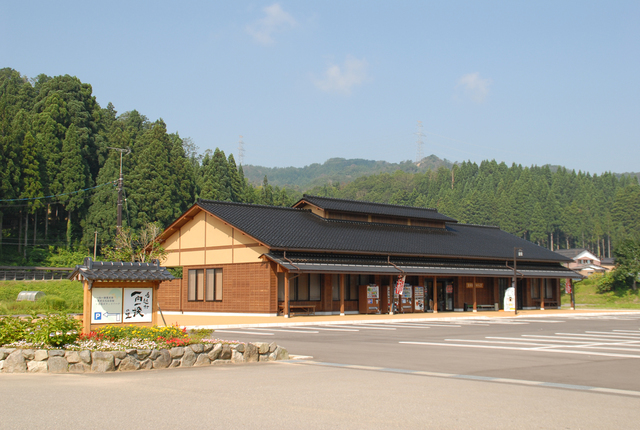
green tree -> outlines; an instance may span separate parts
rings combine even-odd
[[[616,263],[616,271],[619,271],[631,280],[633,290],[637,290],[637,284],[640,273],[640,241],[636,241],[627,239],[617,246],[615,251]]]

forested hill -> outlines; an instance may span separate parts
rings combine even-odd
[[[640,187],[636,176],[612,174],[592,175],[559,167],[526,167],[486,161],[480,164],[465,162],[453,165],[432,155],[417,165],[409,161],[395,164],[378,161],[334,159],[302,168],[270,169],[253,166],[237,166],[233,156],[217,149],[201,154],[191,141],[168,131],[162,119],[152,121],[136,110],[119,114],[111,103],[102,108],[92,94],[92,86],[71,76],[25,78],[17,71],[6,68],[0,71],[0,263],[33,263],[39,254],[54,246],[87,250],[93,247],[95,231],[98,235],[98,245],[112,245],[116,229],[117,189],[121,154],[112,148],[128,148],[131,152],[123,156],[124,196],[123,226],[138,229],[149,222],[158,222],[163,228],[170,224],[199,198],[271,205],[290,206],[301,197],[301,189],[312,194],[434,208],[465,223],[496,225],[509,232],[550,248],[587,247],[602,256],[626,238],[640,239]]]
[[[431,170],[436,170],[442,166],[449,168],[454,164],[447,160],[442,160],[434,154],[417,163],[406,161],[399,163],[391,163],[384,161],[378,161],[359,159],[332,158],[321,164],[316,163],[300,168],[293,167],[271,168],[261,166],[247,165],[243,166],[245,176],[253,185],[260,185],[266,175],[270,184],[301,191],[327,184],[341,184],[348,183],[360,177],[384,173],[392,173],[399,170],[408,173],[421,173]]]

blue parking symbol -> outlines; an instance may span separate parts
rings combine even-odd
[[[100,312],[95,312],[94,315],[94,319],[97,320],[101,320],[102,313]]]

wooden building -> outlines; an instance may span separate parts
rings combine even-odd
[[[398,303],[398,312],[436,312],[502,308],[505,290],[511,285],[515,250],[521,250],[523,255],[517,258],[517,296],[519,309],[555,308],[560,306],[560,278],[582,278],[563,266],[567,258],[494,227],[463,224],[432,209],[372,203],[306,195],[291,208],[200,200],[165,230],[159,237],[168,253],[166,267],[183,267],[183,278],[161,283],[157,297],[163,311],[200,314],[273,316],[293,311],[319,314],[386,313],[390,310],[394,287],[399,277],[404,277],[406,286]]]

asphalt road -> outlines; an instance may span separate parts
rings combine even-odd
[[[517,429],[636,429],[640,420],[640,335],[640,316],[616,318],[555,318],[499,321],[453,322],[419,326],[406,324],[337,326],[267,329],[250,328],[215,332],[220,338],[277,341],[295,354],[311,355],[315,358],[301,361],[83,375],[1,374],[0,429],[53,428],[119,428],[188,429],[192,428],[337,429],[385,428],[488,429],[502,428]]]
[[[290,353],[311,356],[317,362],[435,372],[577,385],[625,390],[640,391],[640,314],[626,316],[566,317],[458,320],[433,322],[386,324],[365,324],[216,330],[215,336],[246,341],[274,341],[287,347]]]

